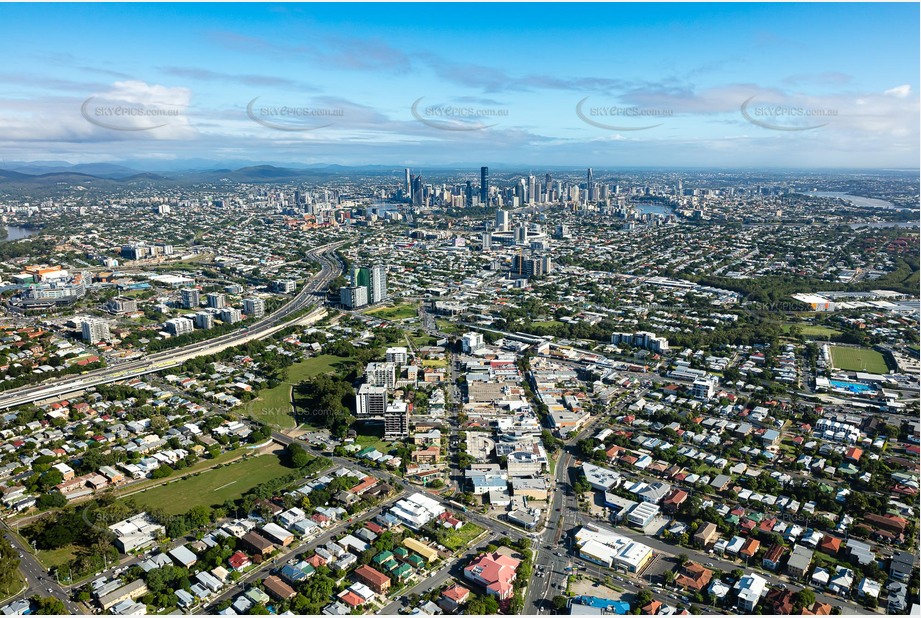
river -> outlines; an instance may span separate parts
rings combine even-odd
[[[33,236],[35,232],[27,228],[10,225],[5,226],[7,233],[7,237],[0,240],[13,241]]]
[[[849,201],[856,207],[882,208],[891,209],[896,208],[891,202],[875,198],[869,198],[860,196],[856,196],[841,192],[830,192],[814,191],[807,194],[813,196],[843,199]]]

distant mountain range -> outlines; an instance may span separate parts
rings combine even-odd
[[[0,164],[0,187],[7,188],[19,187],[24,188],[58,185],[62,183],[99,186],[156,182],[181,184],[200,183],[243,182],[257,183],[264,182],[317,181],[351,173],[385,174],[402,173],[402,169],[391,166],[376,166],[350,167],[334,164],[319,164],[302,167],[284,167],[272,165],[249,165],[240,167],[223,165],[215,163],[210,168],[160,172],[107,163],[73,165],[57,161],[36,162],[7,162]]]

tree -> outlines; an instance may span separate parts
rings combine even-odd
[[[812,607],[816,600],[814,592],[808,588],[804,588],[795,594],[795,602],[798,606],[807,608]]]
[[[494,615],[498,613],[499,607],[498,601],[490,595],[476,596],[471,595],[471,599],[468,603],[466,613],[469,615]]]
[[[302,446],[296,443],[292,442],[286,448],[289,464],[294,468],[301,468],[305,467],[310,463],[311,459],[308,453],[304,450]]]
[[[54,597],[39,597],[34,600],[37,606],[35,613],[38,615],[64,615],[68,613],[68,611],[63,601]]]
[[[641,589],[636,595],[635,601],[637,607],[643,607],[649,604],[653,599],[653,595],[651,591],[647,589]]]
[[[568,600],[565,596],[557,595],[552,598],[552,603],[555,609],[560,610],[564,609],[568,605]]]

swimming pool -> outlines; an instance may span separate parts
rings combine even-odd
[[[835,380],[830,380],[829,382],[833,387],[850,391],[855,394],[862,394],[874,391],[874,389],[870,386],[862,383],[858,383]]]

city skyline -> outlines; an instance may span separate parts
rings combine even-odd
[[[7,94],[0,102],[0,169],[9,161],[142,162],[144,169],[188,169],[191,161],[269,162],[277,164],[391,165],[423,170],[456,166],[634,167],[907,168],[919,167],[917,5],[722,5],[716,14],[705,5],[540,5],[540,19],[531,19],[524,5],[428,5],[415,7],[410,18],[400,5],[264,5],[56,6],[54,11],[18,4],[6,6],[5,44],[16,61],[0,77]]]

